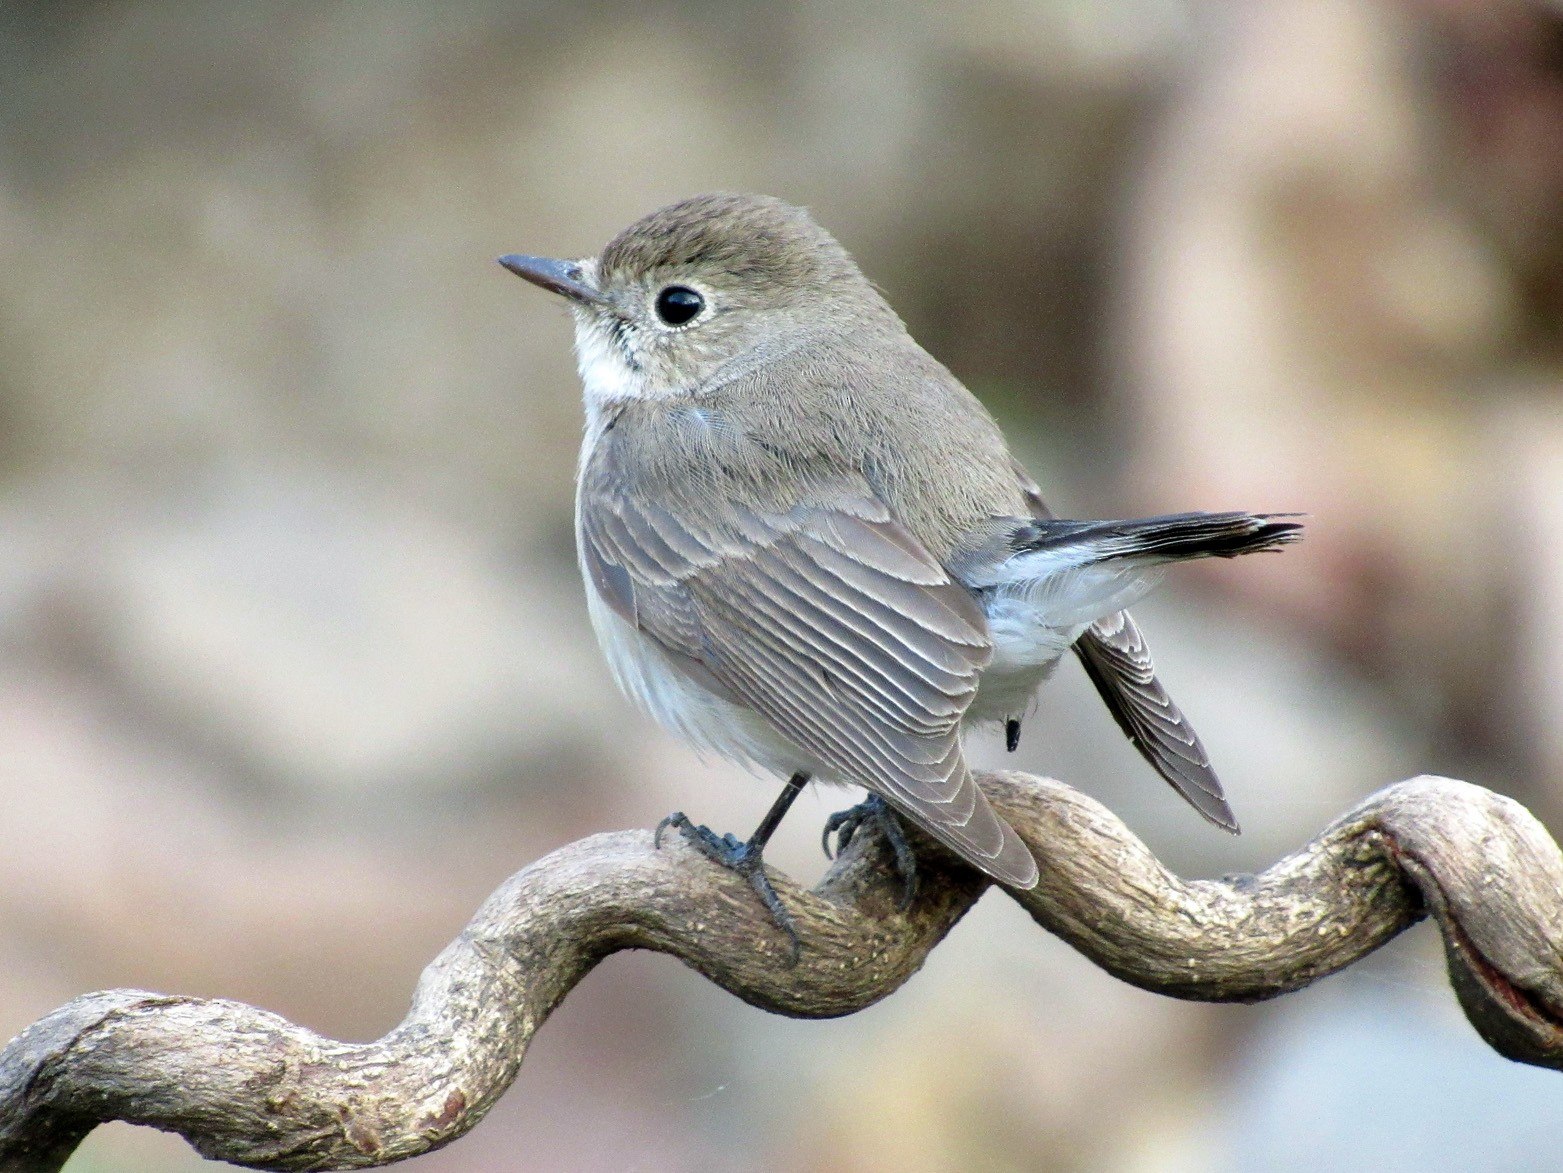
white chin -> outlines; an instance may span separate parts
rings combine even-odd
[[[595,320],[583,313],[577,313],[575,352],[587,402],[597,404],[645,397],[648,392],[644,376],[631,368],[605,329]]]

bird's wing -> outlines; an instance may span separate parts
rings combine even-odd
[[[1075,644],[1075,652],[1122,731],[1172,787],[1212,823],[1234,833],[1240,829],[1199,737],[1155,675],[1152,659],[1139,629],[1125,610],[1094,623]]]
[[[706,496],[695,509],[668,493],[653,500],[619,486],[582,482],[580,536],[585,567],[606,603],[694,675],[754,711],[831,776],[868,786],[975,867],[1014,887],[1030,887],[1038,876],[1032,854],[978,791],[962,756],[958,726],[991,653],[984,617],[971,598],[876,499],[842,493],[825,505],[765,513]]]
[[[1094,685],[1120,728],[1142,755],[1172,787],[1213,824],[1235,833],[1240,829],[1197,733],[1157,678],[1152,658],[1142,634],[1126,610],[1097,621],[1078,640],[1073,648]],[[1054,517],[1036,485],[1018,461],[1014,467],[1034,516],[1045,519]]]

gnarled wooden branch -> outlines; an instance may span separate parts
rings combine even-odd
[[[897,989],[988,886],[982,878],[924,846],[921,898],[903,913],[879,843],[860,836],[812,892],[776,878],[803,937],[802,961],[789,968],[789,948],[742,878],[721,871],[674,839],[655,851],[648,831],[600,834],[564,847],[515,875],[493,894],[458,938],[425,970],[404,1023],[373,1044],[339,1044],[244,1003],[120,990],[81,996],[34,1024],[0,1052],[0,1170],[56,1170],[93,1126],[116,1119],[177,1131],[208,1157],[265,1169],[350,1169],[384,1164],[441,1146],[472,1128],[514,1079],[530,1039],[555,1006],[603,957],[624,948],[669,952],[755,1007],[798,1017],[827,1017],[857,1012]],[[1014,895],[1040,924],[1122,979],[1153,991],[1202,1000],[1259,1000],[1294,990],[1361,957],[1430,912],[1443,932],[1453,985],[1472,1023],[1495,1049],[1518,1061],[1563,1068],[1563,853],[1521,805],[1471,784],[1428,776],[1385,788],[1334,823],[1308,846],[1259,875],[1190,882],[1175,877],[1104,807],[1061,783],[1015,774],[984,776],[983,789],[1037,854],[1043,879],[1033,891]]]

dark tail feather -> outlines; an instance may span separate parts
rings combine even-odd
[[[1232,557],[1255,552],[1273,550],[1300,539],[1303,527],[1294,514],[1203,513],[1195,512],[1129,520],[1089,522],[1043,519],[1028,522],[1016,531],[1010,542],[1016,554],[1084,547],[1099,561],[1125,557],[1147,557],[1168,561],[1207,557]]]

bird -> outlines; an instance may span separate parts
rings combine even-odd
[[[656,209],[620,232],[596,255],[572,260],[508,253],[501,266],[564,299],[572,312],[586,419],[576,485],[575,534],[591,625],[619,688],[662,725],[697,748],[787,780],[752,836],[721,835],[675,811],[656,830],[657,845],[670,826],[706,857],[744,876],[799,955],[800,935],[763,866],[764,847],[808,782],[859,784],[869,798],[825,822],[841,848],[868,823],[887,836],[908,904],[916,893],[916,861],[902,819],[999,884],[1023,891],[1039,881],[1034,854],[978,789],[962,749],[963,728],[1002,725],[1011,752],[1037,689],[1072,651],[1124,733],[1168,783],[1210,822],[1235,833],[1239,828],[1200,739],[1159,681],[1142,633],[1127,612],[1175,562],[1275,550],[1301,536],[1297,514],[1187,512],[1132,520],[1082,521],[1056,518],[986,408],[919,343],[846,249],[805,210],[770,196],[718,191]]]

